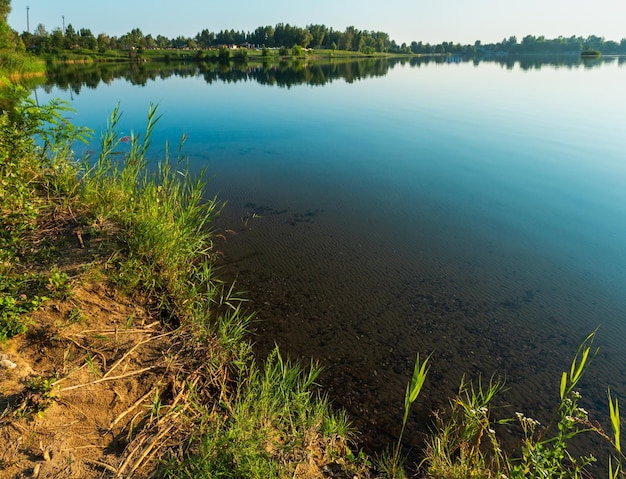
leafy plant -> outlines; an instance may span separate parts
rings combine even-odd
[[[50,292],[52,296],[60,299],[64,299],[68,297],[71,291],[70,277],[66,273],[61,271],[56,267],[52,267],[48,276],[47,288]]]
[[[58,399],[58,392],[55,383],[57,378],[53,376],[45,378],[41,376],[36,376],[28,381],[24,390],[24,400],[21,409],[24,412],[34,412],[41,417],[44,411]]]
[[[463,378],[457,396],[452,400],[450,413],[446,416],[436,413],[436,427],[432,437],[427,441],[426,458],[428,476],[433,478],[498,477],[498,471],[504,467],[504,457],[496,436],[495,425],[509,422],[505,420],[491,422],[490,413],[494,397],[504,389],[504,382],[493,378],[485,385],[479,377],[477,386]]]
[[[515,461],[510,468],[510,478],[539,477],[580,477],[585,466],[595,462],[595,458],[591,455],[574,458],[567,449],[567,444],[569,440],[581,433],[594,430],[588,419],[588,413],[578,405],[581,395],[574,389],[577,385],[588,366],[592,357],[597,353],[597,348],[592,355],[591,350],[595,332],[592,332],[581,344],[571,364],[570,371],[562,373],[560,387],[560,401],[554,419],[544,428],[540,428],[538,423],[520,413],[517,414],[525,435],[522,445],[522,455],[519,462]]]
[[[26,332],[29,320],[23,316],[25,314],[35,309],[38,305],[38,298],[34,298],[34,304],[28,302],[25,295],[21,295],[17,298],[4,295],[0,297],[0,341],[3,341],[16,335]]]

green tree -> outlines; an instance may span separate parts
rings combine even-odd
[[[81,28],[79,31],[80,46],[87,49],[96,50],[98,46],[98,41],[89,29]]]
[[[65,40],[61,28],[57,28],[53,30],[53,31],[50,37],[49,45],[51,50],[56,51],[63,49]]]
[[[11,11],[10,0],[0,0],[0,21],[5,22],[6,24],[8,16]]]
[[[170,44],[170,40],[166,37],[162,35],[157,35],[156,39],[156,43],[159,49],[164,49]]]
[[[7,22],[8,15],[11,11],[10,0],[0,0],[0,49],[9,49],[17,47],[17,35],[9,26]]]
[[[68,24],[64,34],[64,38],[63,47],[66,49],[71,49],[79,47],[79,38],[77,33],[72,25],[73,24]]]
[[[111,44],[111,40],[109,36],[104,33],[100,33],[97,38],[97,43],[99,52],[104,52],[108,50],[109,49]]]
[[[307,28],[311,36],[311,45],[315,48],[320,48],[324,42],[328,30],[325,25],[321,25],[317,24],[318,25],[309,25]]]
[[[348,26],[344,32],[338,47],[342,50],[353,51],[353,43],[355,35],[356,30],[354,26]]]

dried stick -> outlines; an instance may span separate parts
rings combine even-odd
[[[103,468],[113,473],[113,474],[117,474],[118,470],[116,469],[112,466],[106,463],[99,461],[87,458],[83,458],[82,460],[84,461]]]
[[[59,392],[63,392],[97,384],[106,381],[111,381],[121,379],[132,376],[137,375],[152,369],[156,368],[156,366],[150,366],[137,371],[134,371],[120,376],[108,377],[104,377],[97,380],[89,383],[81,384],[60,389]]]
[[[155,336],[139,342],[136,344],[122,356],[119,360],[114,363],[108,371],[104,374],[103,379],[105,378],[116,368],[133,352],[140,346],[153,340],[159,339],[167,336],[172,334],[171,332]]]
[[[147,456],[148,456],[155,445],[159,440],[169,433],[170,430],[173,429],[176,424],[171,424],[165,430],[158,434],[154,436],[145,448],[142,454],[138,457],[129,473],[128,477],[132,477],[132,476],[135,471],[143,462]],[[127,457],[127,458],[124,462],[120,467],[118,471],[118,478],[129,465],[132,454]],[[139,448],[134,448],[133,453],[138,449]]]
[[[110,432],[114,426],[137,407],[146,399],[151,395],[156,388],[152,388],[143,396],[138,400],[131,406],[119,415],[111,424],[107,432]]]

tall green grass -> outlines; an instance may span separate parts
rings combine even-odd
[[[276,348],[268,357],[262,370],[253,363],[249,363],[243,372],[234,394],[223,402],[220,410],[216,411],[212,420],[201,427],[198,452],[187,460],[173,465],[166,473],[166,477],[211,478],[217,477],[273,479],[292,477],[315,459],[322,464],[338,460],[347,455],[349,425],[345,414],[333,411],[327,399],[319,397],[310,390],[321,370],[313,364],[305,369],[284,359]],[[317,475],[307,477],[321,477],[321,469],[317,469]]]
[[[15,77],[25,76],[35,74],[39,74],[43,75],[45,72],[45,61],[31,55],[27,55],[22,52],[16,51],[5,50],[0,52],[0,76]]]
[[[101,138],[101,152],[93,164],[87,159],[84,166],[83,195],[93,214],[100,218],[112,220],[125,230],[122,239],[126,247],[126,258],[122,273],[127,278],[118,278],[131,289],[139,287],[159,300],[159,307],[184,319],[190,312],[197,289],[189,286],[210,281],[202,272],[211,261],[211,221],[220,210],[220,203],[214,198],[205,198],[203,172],[193,178],[181,155],[182,141],[176,158],[172,162],[169,156],[153,164],[148,163],[147,155],[154,130],[160,118],[156,107],[151,106],[148,112],[146,129],[143,134],[131,134],[126,153],[122,155],[117,154],[123,145],[117,129],[121,115],[116,107]]]

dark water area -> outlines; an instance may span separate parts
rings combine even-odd
[[[622,57],[585,61],[576,57],[479,60],[445,57],[310,64],[244,65],[135,65],[131,70],[105,65],[84,70],[73,67],[51,73],[47,85],[37,90],[39,101],[61,95],[77,108],[76,122],[99,129],[117,101],[122,105],[124,132],[141,130],[149,102],[159,103],[162,117],[152,154],[156,160],[165,154],[165,139],[176,145],[182,133],[188,138],[185,147],[193,171],[206,167],[212,176],[208,192],[228,201],[217,224],[216,248],[222,253],[221,274],[247,293],[250,309],[257,312],[253,339],[260,358],[276,345],[292,357],[318,361],[325,367],[320,382],[335,403],[347,409],[372,451],[384,448],[400,431],[404,392],[416,355],[433,353],[429,377],[409,421],[405,444],[418,447],[434,409],[445,408],[463,376],[474,379],[500,375],[509,387],[499,400],[508,416],[520,411],[545,423],[557,404],[560,373],[568,368],[580,342],[595,328],[600,351],[582,385],[583,403],[593,417],[607,423],[606,387],[622,397],[626,394],[626,250],[626,90],[626,70]],[[518,432],[513,426],[500,432],[512,435]]]

